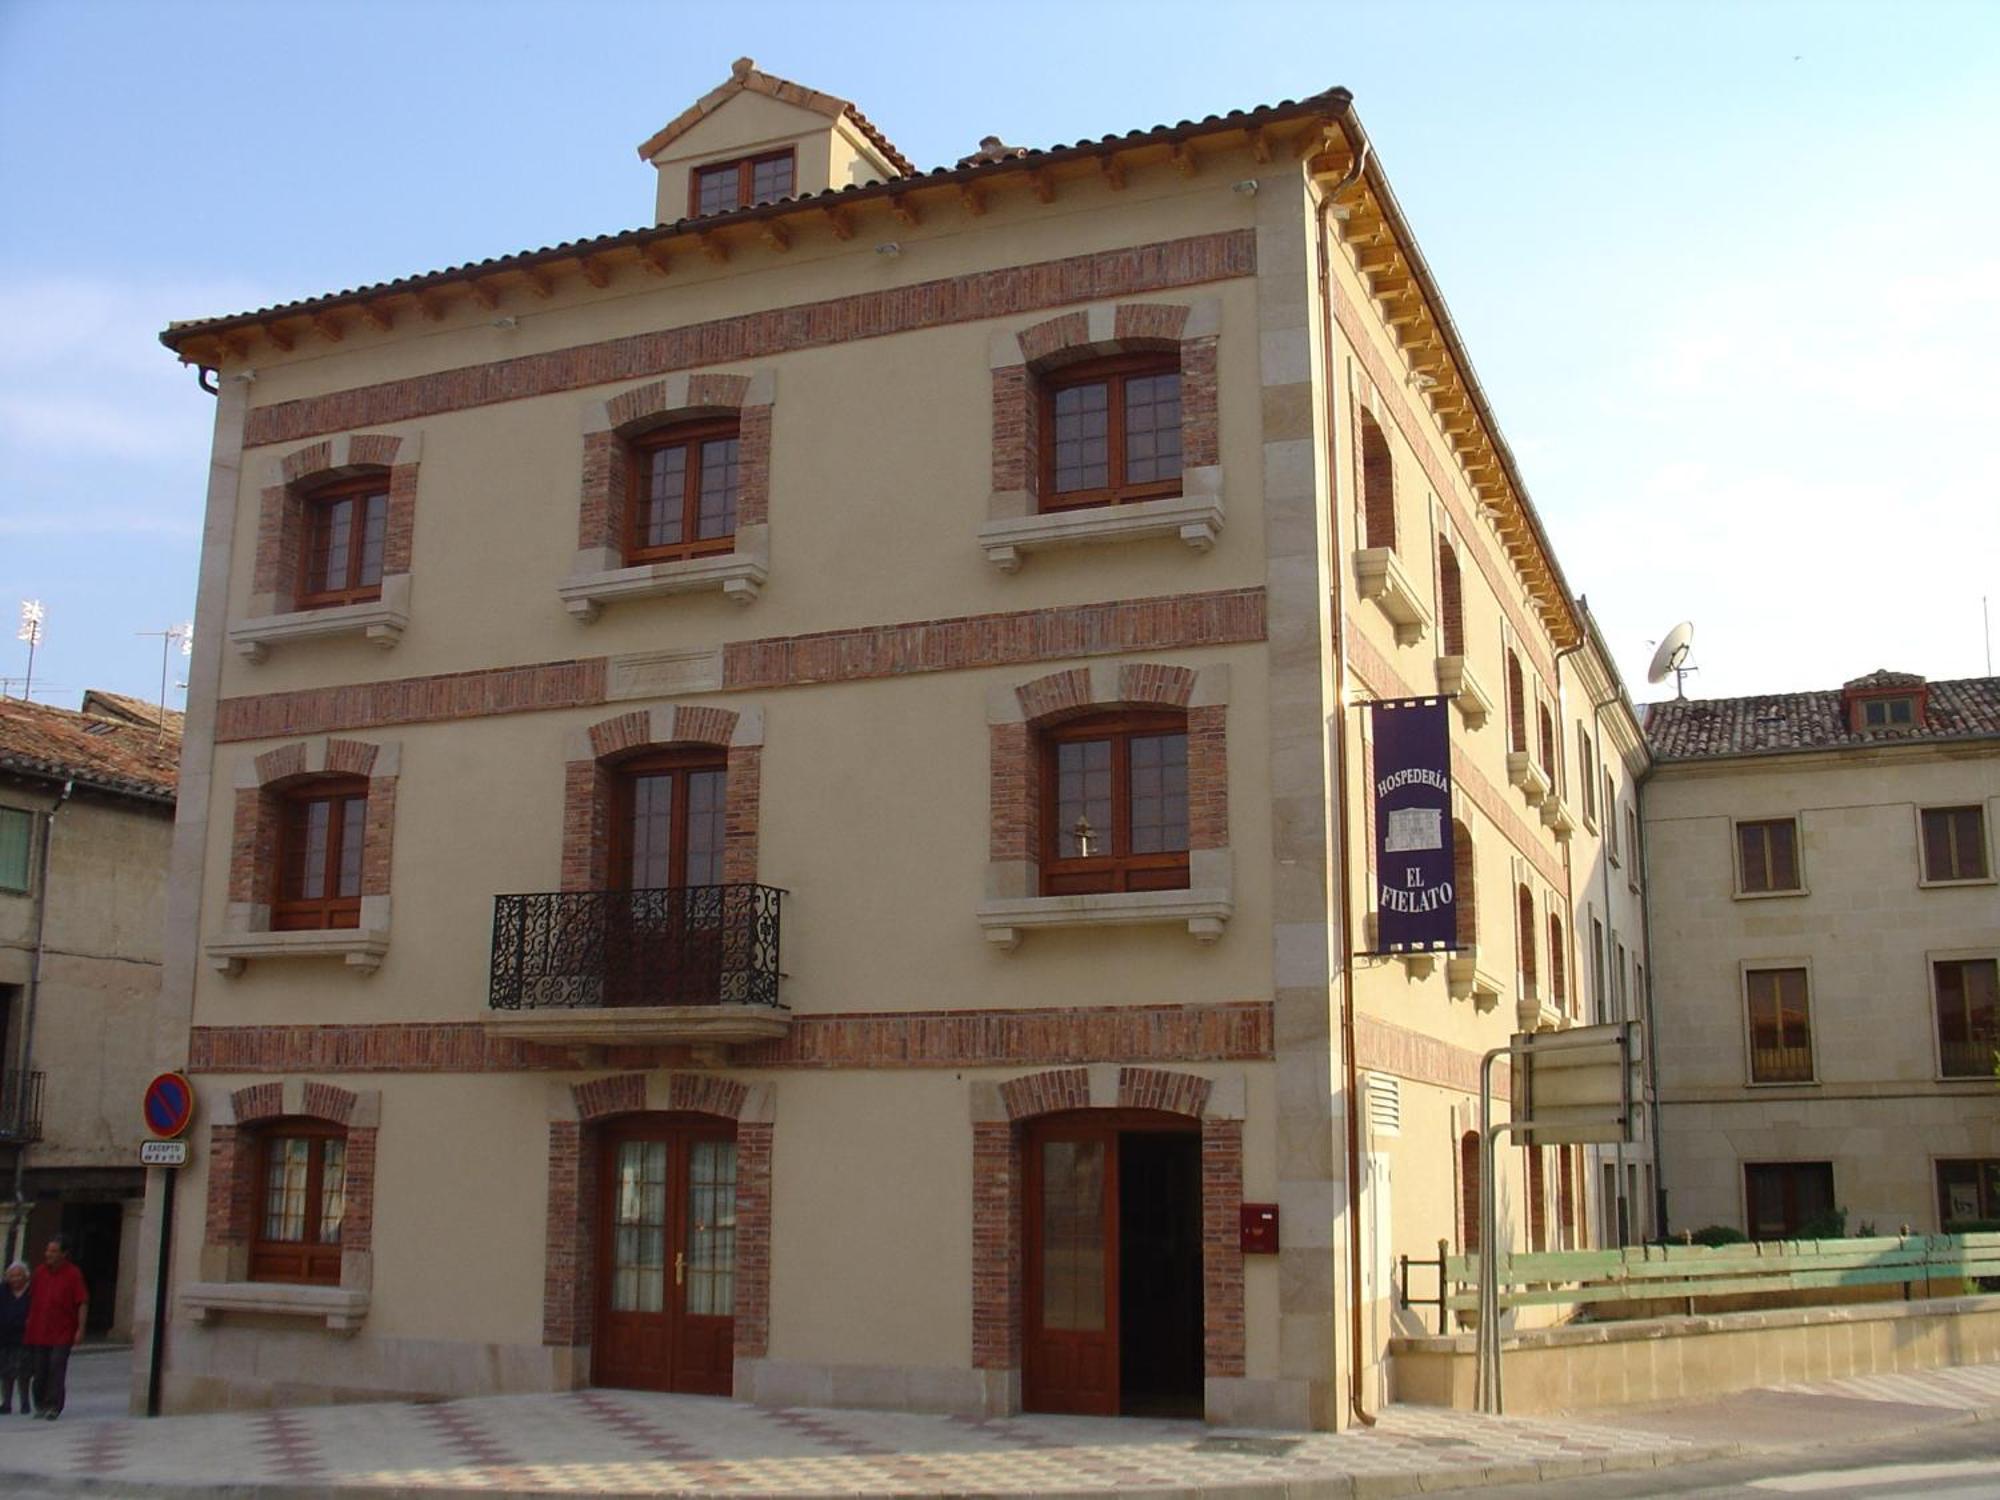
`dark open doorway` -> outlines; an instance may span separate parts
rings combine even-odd
[[[1120,1412],[1129,1415],[1199,1418],[1203,1415],[1202,1278],[1199,1136],[1191,1132],[1122,1132],[1119,1139]]]

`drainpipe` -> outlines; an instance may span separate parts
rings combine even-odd
[[[1635,811],[1638,845],[1633,856],[1638,859],[1642,891],[1640,905],[1643,947],[1646,955],[1644,993],[1640,998],[1645,1010],[1646,1048],[1646,1068],[1651,1099],[1651,1147],[1655,1218],[1659,1238],[1665,1240],[1669,1233],[1665,1179],[1657,1046],[1657,1030],[1653,994],[1654,963],[1651,942],[1651,882],[1647,859],[1648,850],[1641,800],[1645,783],[1650,779],[1653,768],[1650,764],[1634,784]]]
[[[16,1093],[16,1129],[24,1128],[36,1009],[44,961],[44,939],[51,846],[56,817],[73,792],[74,780],[66,780],[54,806],[45,815],[38,851],[32,961],[24,1005],[20,1059]],[[9,1259],[25,1259],[26,1219],[25,1173],[28,1144],[24,1137],[16,1146],[13,1197],[15,1217],[12,1248]]]
[[[1360,1296],[1364,1253],[1361,1240],[1359,1071],[1356,1054],[1352,943],[1353,912],[1347,777],[1348,749],[1344,624],[1345,570],[1333,413],[1337,408],[1332,357],[1335,344],[1327,217],[1336,199],[1360,180],[1371,151],[1364,137],[1346,174],[1322,197],[1318,219],[1318,282],[1322,302],[1324,358],[1327,364],[1327,456],[1329,481],[1330,559],[1336,581],[1331,623],[1337,715],[1335,786],[1337,884],[1341,935],[1346,951],[1340,957],[1340,1023],[1344,1064],[1349,1271],[1349,1408],[1355,1421],[1365,1427],[1374,1427],[1376,1419],[1365,1407],[1363,1395],[1365,1329]]]
[[[1574,835],[1561,843],[1564,878],[1564,909],[1569,919],[1565,925],[1566,1007],[1571,1006],[1571,999],[1581,988],[1576,956],[1578,951],[1574,902],[1572,847]],[[1563,686],[1563,660],[1582,649],[1587,637],[1580,631],[1577,643],[1556,653],[1553,660],[1557,705],[1554,752],[1557,770],[1567,765],[1566,733],[1562,726],[1565,700]],[[1570,1186],[1571,1201],[1564,1206],[1572,1216],[1571,1233],[1577,1237],[1586,1226],[1578,1224],[1578,1204],[1573,1200],[1578,1186],[1573,1180]],[[1563,1174],[1558,1165],[1557,1186],[1560,1195]],[[1589,1183],[1583,1183],[1583,1195],[1586,1205],[1589,1195]],[[1560,1236],[1562,1211],[1559,1207],[1556,1228]],[[1587,1157],[1582,1164],[1588,1174]]]

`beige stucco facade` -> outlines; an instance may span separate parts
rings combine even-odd
[[[172,775],[142,785],[125,774],[93,779],[93,766],[64,764],[66,745],[39,741],[36,731],[53,721],[65,735],[95,731],[111,740],[154,742],[156,730],[25,704],[0,707],[10,720],[0,755],[0,815],[10,819],[10,851],[24,850],[19,883],[0,871],[0,1130],[0,1246],[6,1257],[38,1262],[47,1236],[65,1231],[91,1285],[93,1331],[118,1339],[130,1336],[137,1271],[142,1174],[137,1162],[141,1096],[154,1070],[154,1016],[159,1000],[166,875],[172,828]]]
[[[1663,761],[1647,792],[1646,819],[1656,941],[1661,1097],[1667,1143],[1666,1184],[1676,1228],[1718,1224],[1749,1230],[1745,1168],[1751,1164],[1828,1164],[1835,1207],[1847,1213],[1847,1232],[1941,1231],[1939,1164],[2000,1158],[2000,1119],[1991,1078],[1945,1077],[1933,982],[1937,961],[1992,959],[2000,942],[2000,903],[1992,879],[1991,829],[2000,809],[2000,746],[1990,736],[1954,743],[1873,744],[1792,752]],[[1803,969],[1810,1025],[1810,1081],[1760,1083],[1753,1078],[1746,986],[1751,971]],[[1919,819],[1925,807],[1982,808],[1986,878],[1944,884],[1925,881]],[[1748,892],[1735,848],[1739,823],[1795,819],[1799,882],[1796,890]]]
[[[1582,1018],[1588,986],[1550,990],[1552,916],[1571,977],[1597,835],[1509,784],[1505,656],[1511,649],[1564,729],[1554,772],[1563,801],[1584,725],[1624,790],[1644,759],[1606,661],[1579,673],[1582,624],[1431,299],[1387,308],[1419,259],[1338,95],[1234,125],[866,190],[360,308],[170,342],[218,372],[219,393],[160,1048],[195,1076],[202,1108],[175,1224],[167,1407],[570,1387],[592,1378],[589,1305],[569,1264],[598,1131],[645,1110],[727,1114],[766,1229],[740,1228],[733,1388],[738,1398],[1006,1412],[1022,1403],[1020,1153],[1041,1117],[1138,1108],[1200,1140],[1204,1412],[1213,1420],[1328,1428],[1385,1399],[1395,1256],[1461,1240],[1460,1137],[1475,1126],[1478,1058],[1516,1029]],[[633,1035],[491,1006],[496,896],[577,888],[577,777],[621,746],[692,741],[727,752],[732,877],[782,890],[782,1007],[736,1033],[660,1019]],[[1187,891],[1041,896],[1014,760],[1062,710],[1165,705],[1188,716],[1196,830]],[[1035,516],[1011,463],[1001,394],[1049,361],[1178,341],[1186,390],[1184,495],[1106,515]],[[1480,890],[1476,959],[1347,957],[1370,943],[1364,702],[1452,691],[1454,766]],[[647,572],[587,544],[590,460],[627,411],[711,410],[718,398],[768,428],[768,507],[719,562]],[[243,1151],[310,1107],[334,1111],[371,1158],[365,1238],[343,1243],[338,1287],[273,1288],[247,1274]],[[409,526],[402,582],[347,622],[272,609],[268,548],[274,495],[381,453]],[[243,817],[269,789],[348,765],[370,779],[370,880],[351,933],[270,933]],[[679,217],[690,167],[795,140],[801,194],[853,184],[884,158],[853,119],[753,90],[722,98],[655,150],[662,222]],[[1389,428],[1395,478],[1394,600],[1364,541],[1356,410]],[[1395,612],[1439,613],[1436,538],[1461,557],[1465,649],[1453,659]],[[1277,1206],[1276,1253],[1239,1251],[1238,1205]],[[1398,1105],[1348,1147],[1351,1076]],[[1595,1235],[1587,1169],[1561,1212],[1551,1164],[1549,1220]],[[1521,1152],[1502,1163],[1509,1236],[1526,1235]],[[1514,891],[1532,893],[1540,981],[1520,957]],[[1613,922],[1638,952],[1630,893],[1612,889]]]

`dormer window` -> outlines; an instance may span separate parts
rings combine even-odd
[[[1923,729],[1925,722],[1927,686],[1920,676],[1883,670],[1846,683],[1842,690],[1842,706],[1849,731],[1855,734],[1913,732]]]
[[[793,194],[795,183],[795,159],[793,147],[699,167],[690,177],[690,216],[699,217],[723,213],[788,197]]]
[[[1862,719],[1862,727],[1870,729],[1910,727],[1914,721],[1914,698],[1906,696],[1863,699],[1858,705]]]

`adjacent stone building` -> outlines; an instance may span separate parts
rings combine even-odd
[[[123,1338],[131,1326],[143,1182],[137,1159],[141,1095],[151,1075],[181,716],[120,695],[92,691],[80,713],[22,700],[0,698],[0,1247],[6,1259],[39,1260],[42,1242],[59,1229],[67,1233],[92,1291],[88,1331]]]
[[[919,173],[851,103],[761,73],[749,61],[639,148],[657,184],[657,221],[635,230],[167,330],[164,341],[218,389],[160,1045],[196,1079],[201,1107],[173,1245],[167,1406],[640,1384],[788,1403],[1204,1414],[1213,1420],[1330,1428],[1383,1399],[1397,1252],[1461,1241],[1480,1056],[1514,1031],[1607,1010],[1640,950],[1629,890],[1599,878],[1645,753],[1346,92],[1042,150],[987,144],[953,168]],[[1374,945],[1367,700],[1447,697],[1462,924],[1451,952],[1351,959]],[[1591,1238],[1600,1173],[1579,1149],[1502,1158],[1508,1241]],[[1584,959],[1578,913],[1605,927],[1604,961]]]
[[[1914,675],[1880,670],[1827,691],[1649,705],[1645,722],[1656,765],[1644,799],[1667,1186],[1675,1228],[1722,1224],[1768,1240],[1828,1229],[1935,1232],[1962,1221],[2000,1218],[2000,1107],[1995,1076],[2000,1033],[2000,904],[1992,829],[2000,810],[2000,678],[1929,682]]]

